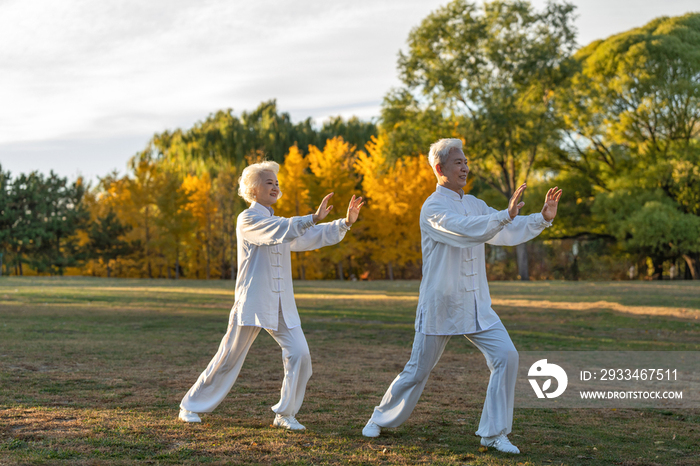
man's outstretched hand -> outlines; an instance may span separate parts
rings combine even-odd
[[[545,220],[549,222],[553,220],[556,216],[557,212],[558,203],[560,199],[563,191],[556,186],[548,190],[543,208],[541,212]]]
[[[526,183],[524,183],[515,191],[510,199],[508,207],[508,212],[512,220],[519,214],[519,210],[524,206],[525,202],[518,202],[527,186],[526,187]]]
[[[363,204],[362,197],[357,198],[353,195],[348,207],[347,213],[345,221],[348,227],[349,227],[356,222],[360,212],[360,210]]]
[[[328,206],[327,205],[329,201],[334,194],[335,193],[331,193],[326,195],[319,206],[316,212],[313,216],[314,223],[317,223],[325,218],[331,210],[333,206],[332,205]]]

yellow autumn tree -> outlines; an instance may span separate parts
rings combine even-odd
[[[118,177],[116,171],[101,178],[97,187],[86,194],[83,200],[90,214],[91,224],[103,220],[109,215],[114,215],[113,219],[128,228],[121,240],[131,241],[130,230],[133,220],[131,205],[131,197],[128,188],[128,177]],[[85,272],[94,276],[98,275],[127,276],[129,271],[134,268],[135,264],[132,256],[128,258],[126,254],[117,258],[111,259],[106,262],[100,257],[87,257],[84,268]],[[79,231],[78,238],[79,244],[85,249],[90,241],[87,229]]]
[[[174,271],[174,278],[179,280],[181,272],[181,264],[180,259],[184,258],[183,253],[190,236],[195,229],[195,225],[192,213],[185,207],[189,204],[189,194],[183,189],[181,176],[174,172],[164,170],[159,173],[158,188],[155,202],[158,209],[158,214],[154,221],[159,230],[159,234],[156,243],[160,248],[161,255],[165,265],[168,278],[172,278],[171,272]]]
[[[183,190],[187,193],[189,201],[184,208],[190,211],[196,223],[193,250],[188,260],[193,266],[195,275],[198,279],[202,268],[202,254],[204,258],[204,275],[206,279],[211,279],[213,225],[217,209],[212,196],[212,182],[208,171],[199,176],[187,175],[184,179],[182,185]]]
[[[310,203],[310,192],[311,176],[308,172],[309,160],[303,156],[296,145],[290,148],[280,169],[278,178],[283,195],[274,206],[276,215],[287,217],[308,215],[313,212],[313,207]],[[309,260],[313,261],[308,252],[295,252],[292,257],[294,271],[297,279],[306,280],[306,270]]]
[[[310,177],[307,171],[309,164],[308,159],[304,158],[297,146],[291,146],[286,156],[284,162],[280,167],[278,178],[283,196],[275,203],[274,208],[277,215],[287,217],[304,215],[308,214],[311,208],[309,203],[310,199],[310,191],[309,189]]]
[[[330,221],[345,217],[348,205],[353,194],[359,194],[358,183],[359,179],[354,169],[354,165],[356,157],[356,148],[343,140],[340,136],[327,140],[323,151],[315,146],[309,144],[308,162],[313,176],[310,185],[310,205],[318,205],[325,195],[331,192],[335,193],[331,201],[334,208],[324,221]],[[352,261],[358,249],[358,239],[356,234],[347,234],[345,238],[340,244],[330,247],[321,249],[317,255],[335,265],[337,279],[344,280],[344,264],[352,267]]]
[[[154,265],[156,248],[154,241],[157,236],[155,218],[158,212],[155,203],[155,199],[158,188],[158,181],[159,173],[157,161],[153,157],[148,148],[128,161],[131,174],[127,179],[128,201],[125,205],[129,221],[133,228],[130,235],[130,239],[140,244],[141,248],[135,255],[135,265],[141,277],[154,278]]]
[[[419,223],[420,210],[424,201],[435,189],[435,176],[425,156],[400,158],[393,163],[387,161],[386,135],[381,135],[372,139],[366,146],[367,152],[359,151],[355,165],[357,172],[362,175],[362,187],[367,204],[363,211],[364,217],[364,245],[373,260],[386,267],[386,277],[393,280],[394,276],[394,268],[403,266],[409,262],[419,265],[421,261],[421,243]]]
[[[214,197],[218,213],[215,219],[215,235],[214,242],[217,253],[217,262],[219,262],[220,277],[235,280],[237,267],[236,228],[236,218],[247,206],[244,200],[237,194],[238,186],[238,177],[244,166],[243,162],[239,164],[224,161],[218,168],[217,177],[213,180],[214,190]]]

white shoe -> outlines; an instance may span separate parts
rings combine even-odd
[[[202,421],[201,420],[198,414],[184,409],[185,408],[181,408],[180,411],[179,415],[179,419],[185,422],[189,422],[191,423],[193,422],[197,423]]]
[[[370,419],[365,426],[362,431],[363,436],[372,438],[377,437],[380,435],[381,431],[381,426],[380,426],[375,423]]]
[[[305,426],[304,426],[297,421],[294,416],[282,416],[279,414],[277,414],[274,420],[273,425],[275,427],[281,427],[289,430],[296,431],[305,430]]]
[[[519,454],[520,450],[516,446],[511,443],[506,435],[502,434],[498,436],[486,438],[482,437],[481,440],[481,446],[492,447],[499,451],[504,453]]]

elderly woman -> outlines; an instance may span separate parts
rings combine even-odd
[[[272,425],[292,430],[306,429],[294,418],[302,404],[307,383],[312,373],[309,349],[302,329],[293,294],[291,264],[291,251],[309,251],[340,242],[357,218],[363,204],[362,199],[353,197],[349,205],[346,218],[318,225],[328,214],[332,208],[328,203],[334,193],[326,195],[314,215],[286,218],[275,216],[271,206],[281,197],[277,174],[280,168],[277,163],[268,161],[250,165],[244,169],[239,184],[239,193],[251,206],[238,216],[237,227],[238,251],[238,273],[235,292],[236,300],[231,312],[227,331],[215,356],[181,401],[179,418],[186,422],[201,422],[198,413],[211,413],[222,401],[231,389],[236,380],[249,349],[263,327],[282,348],[285,377],[282,384],[280,401],[270,408],[277,414]]]

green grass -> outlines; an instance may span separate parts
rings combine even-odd
[[[512,440],[524,453],[515,457],[479,449],[475,435],[489,373],[481,354],[462,338],[452,338],[414,413],[404,425],[370,441],[359,432],[386,389],[410,356],[418,282],[312,282],[295,284],[297,300],[315,368],[299,418],[309,431],[299,434],[270,428],[283,374],[279,347],[264,331],[254,343],[236,385],[222,405],[199,425],[187,425],[176,420],[179,401],[215,352],[226,326],[233,299],[233,283],[226,281],[187,281],[74,278],[3,277],[0,281],[0,464],[378,464],[571,465],[700,465],[700,412],[691,410],[516,410]],[[490,285],[494,300],[524,300],[525,306],[494,305],[519,350],[700,350],[700,282],[645,283],[495,282]],[[686,309],[683,318],[643,314],[650,309]],[[620,304],[629,312],[613,311],[604,303],[598,307],[577,309],[575,304],[603,302]],[[556,303],[569,303],[569,309],[555,307]]]

